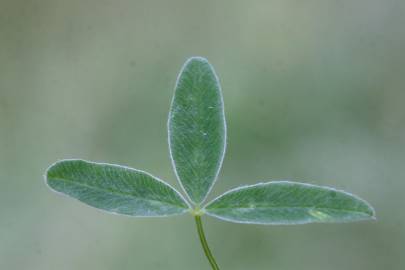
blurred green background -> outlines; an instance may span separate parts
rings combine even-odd
[[[228,149],[220,177],[210,198],[238,185],[274,179],[289,179],[345,189],[366,199],[376,208],[378,221],[339,225],[271,226],[242,225],[222,222],[208,217],[204,218],[208,239],[222,269],[332,270],[336,269],[404,269],[405,233],[405,75],[405,2],[401,0],[308,0],[217,1],[33,0],[0,0],[0,269],[62,270],[209,269],[196,234],[193,219],[189,216],[169,218],[137,219],[106,214],[51,192],[44,184],[43,174],[48,165],[61,158],[77,158],[123,164],[148,171],[178,187],[168,156],[166,121],[176,76],[182,64],[189,56],[200,55],[208,58],[219,74],[223,88],[228,126]]]

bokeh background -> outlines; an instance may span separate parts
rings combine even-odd
[[[405,269],[405,223],[405,2],[401,0],[329,0],[195,1],[185,0],[163,1],[107,0],[0,0],[0,269],[60,270],[209,269],[196,234],[193,219],[189,216],[160,219],[137,219],[106,214],[49,191],[43,182],[43,174],[48,165],[61,158],[77,158],[123,164],[148,171],[178,187],[168,156],[166,121],[177,72],[188,56],[199,55],[207,57],[215,67],[222,83],[228,127],[228,149],[220,177],[210,198],[238,185],[274,179],[289,179],[345,189],[366,199],[376,208],[378,221],[339,225],[271,226],[241,225],[204,218],[208,239],[222,269],[332,270],[349,269]]]

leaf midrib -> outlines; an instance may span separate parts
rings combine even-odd
[[[71,183],[71,184],[92,189],[96,191],[108,193],[118,196],[127,197],[133,198],[139,200],[154,202],[163,202],[181,209],[187,209],[187,208],[173,203],[173,202],[157,200],[142,198],[137,197],[130,193],[127,193],[116,190],[102,189],[97,187],[82,183],[80,183],[70,180],[64,178],[56,177],[51,177],[49,178],[55,180],[59,181]]]
[[[354,213],[363,213],[370,214],[366,212],[343,209],[339,208],[319,207],[306,206],[294,207],[276,207],[272,206],[274,207],[233,207],[235,208],[230,207],[206,208],[207,211],[214,210],[235,209],[235,210],[240,209],[249,209],[254,210],[259,209],[257,210],[266,209],[297,209],[316,210],[335,210],[343,212]]]

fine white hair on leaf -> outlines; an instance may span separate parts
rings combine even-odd
[[[215,78],[216,84],[219,90],[219,92],[221,111],[224,129],[224,143],[222,151],[218,162],[216,165],[218,168],[215,174],[214,178],[201,202],[195,202],[188,193],[180,177],[176,167],[176,163],[174,159],[172,151],[170,126],[171,124],[173,110],[176,94],[176,90],[173,95],[171,100],[170,107],[167,124],[168,135],[169,157],[176,177],[182,189],[185,194],[187,199],[194,205],[203,205],[208,196],[211,191],[217,180],[222,167],[227,145],[227,129],[223,96],[222,89],[219,78],[214,68],[208,61],[206,58],[198,56],[194,56],[187,59],[183,65],[177,77],[174,89],[177,90],[179,83],[180,79],[184,71],[191,61],[197,60],[206,63],[210,68]]]
[[[135,169],[127,166],[113,164],[102,162],[95,162],[89,161],[82,159],[61,159],[49,166],[46,171],[44,177],[45,183],[52,191],[65,197],[72,198],[79,201],[92,208],[94,208],[102,212],[107,213],[125,216],[132,217],[159,217],[174,216],[183,214],[191,210],[191,206],[190,205],[180,192],[179,193],[176,189],[166,182],[155,176],[149,173],[142,170]],[[89,164],[105,166],[110,166],[112,167],[126,170],[143,174],[147,176],[173,191],[184,203],[188,207],[178,213],[163,214],[155,215],[150,214],[146,215],[139,215],[127,214],[118,212],[120,208],[106,210],[92,205],[82,201],[78,198],[72,196],[63,192],[57,190],[49,185],[48,180],[48,172],[55,166],[59,164],[63,164],[65,162],[83,162]]]

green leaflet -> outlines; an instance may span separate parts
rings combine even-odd
[[[363,220],[374,219],[374,211],[368,203],[361,199],[348,193],[330,188],[300,183],[284,181],[261,183],[260,184],[242,187],[229,191],[214,200],[205,207],[206,214],[228,221],[240,223],[267,224],[294,224],[317,223],[347,222]]]
[[[188,211],[189,207],[180,194],[173,188],[162,181],[147,173],[126,167],[115,165],[87,162],[83,160],[63,160],[52,165],[46,172],[46,180],[49,187],[56,191],[65,194],[91,206],[104,210],[115,213],[133,216],[165,216],[181,214]]]
[[[221,90],[218,79],[212,67],[205,58],[193,57],[188,60],[184,65],[180,73],[176,84],[174,97],[172,103],[168,121],[169,137],[169,146],[174,168],[179,181],[191,200],[197,204],[201,203],[206,197],[216,179],[220,169],[225,151],[226,131],[224,112]]]

